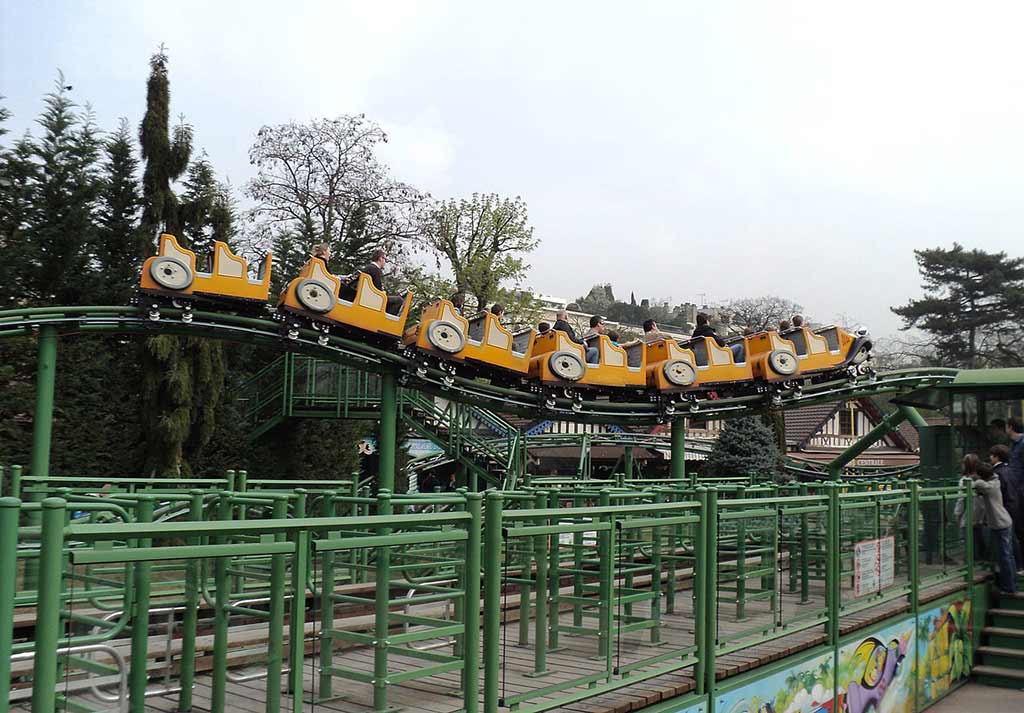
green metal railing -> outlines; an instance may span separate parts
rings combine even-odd
[[[813,484],[786,488],[625,487],[545,488],[502,492],[477,493],[372,495],[351,480],[318,490],[253,480],[237,472],[206,489],[146,488],[143,479],[117,479],[107,489],[22,478],[21,488],[35,500],[0,499],[0,663],[0,712],[11,695],[31,695],[33,711],[88,710],[123,674],[132,711],[143,711],[147,691],[176,698],[180,711],[191,707],[195,681],[208,675],[213,710],[223,710],[235,681],[255,676],[265,681],[266,711],[302,710],[304,699],[326,702],[342,692],[381,712],[397,704],[407,684],[438,691],[469,711],[538,713],[676,671],[688,671],[698,695],[715,692],[717,657],[813,628],[837,638],[840,618],[875,607],[916,606],[923,589],[939,584],[969,586],[974,570],[969,539],[950,518],[966,487]],[[893,578],[855,590],[857,547],[892,537]],[[9,623],[26,607],[33,607],[34,639],[16,639]],[[933,520],[940,525],[934,538],[921,535]]]

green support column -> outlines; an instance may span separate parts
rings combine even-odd
[[[633,446],[626,446],[624,450],[624,484],[632,481],[634,477],[634,469]]]
[[[230,581],[228,574],[229,557],[217,557],[214,562],[215,605],[214,610],[214,648],[212,660],[211,703],[211,710],[224,710],[227,682],[227,656],[229,625]],[[231,519],[232,506],[229,492],[220,492],[219,511],[218,520],[228,523]],[[217,544],[226,544],[230,539],[224,536],[216,538]]]
[[[145,713],[145,693],[148,682],[148,656],[150,591],[152,566],[150,562],[141,561],[133,564],[134,601],[131,623],[131,654],[129,668],[129,710],[133,713]],[[136,521],[140,523],[152,522],[155,502],[153,496],[143,495],[138,498]],[[152,542],[151,538],[143,538],[136,541],[136,546],[140,548],[150,547]]]
[[[549,552],[547,535],[538,535],[533,538],[533,545],[535,568],[534,584],[535,604],[534,631],[534,671],[525,675],[535,677],[547,675],[547,655],[548,597],[548,572],[547,568]],[[536,492],[534,499],[534,508],[543,509],[547,506],[547,495],[542,492]],[[529,576],[529,569],[521,575],[525,578]],[[546,525],[551,523],[545,522],[539,522],[538,524]]]
[[[23,470],[21,465],[12,465],[10,471],[10,496],[16,498],[21,499],[21,491],[22,487],[21,482],[22,472]]]
[[[709,518],[708,490],[700,485],[695,493],[700,505],[700,522],[695,526],[693,599],[694,639],[698,657],[694,672],[697,695],[704,695],[707,688],[706,663],[706,654],[708,650],[707,631],[707,617],[705,609],[707,601],[707,563],[706,524]],[[671,587],[676,586],[673,580]]]
[[[825,544],[826,564],[826,606],[828,613],[828,622],[827,629],[829,644],[834,648],[838,646],[840,633],[839,619],[841,588],[840,578],[841,560],[841,549],[839,484],[834,483],[824,483],[829,505],[826,526],[826,540]]]
[[[333,666],[333,638],[330,633],[334,626],[334,607],[335,557],[332,551],[321,552],[321,574],[322,588],[320,598],[320,676],[319,699],[324,700],[333,697],[333,677],[329,669]],[[337,516],[336,491],[326,491],[323,495],[321,516],[332,517]],[[279,516],[275,511],[275,518],[287,518],[287,507]],[[337,536],[336,532],[323,533],[325,538]],[[282,561],[282,582],[284,573],[284,559]]]
[[[704,665],[705,691],[715,691],[716,669],[716,651],[718,643],[717,615],[718,609],[718,529],[717,490],[710,487],[707,491],[706,509],[704,513],[704,562],[702,567],[705,573],[703,585],[704,593],[703,609],[704,629],[702,638],[704,643],[703,653],[705,660]]]
[[[192,710],[193,686],[195,671],[195,642],[198,619],[198,605],[200,586],[200,562],[193,559],[186,562],[182,640],[182,650],[180,662],[180,676],[179,681],[181,689],[179,696],[178,709],[179,713],[186,713]],[[190,493],[190,505],[189,520],[193,522],[203,521],[203,490],[193,489]],[[201,538],[193,538],[192,545],[198,545]]]
[[[305,639],[306,587],[310,571],[310,530],[301,530],[295,534],[295,547],[292,570],[292,594],[291,615],[289,625],[289,650],[288,654],[290,671],[287,678],[289,691],[292,696],[292,713],[301,713],[305,710],[303,698]]]
[[[503,538],[502,517],[503,508],[502,495],[495,491],[488,491],[484,516],[484,601],[483,656],[485,676],[484,681],[484,713],[498,713],[499,705],[499,684],[501,672],[500,641],[502,570],[502,542]]]
[[[269,617],[268,628],[268,644],[266,696],[266,713],[279,713],[281,701],[283,660],[283,632],[285,624],[285,606],[287,555],[277,554],[271,556],[271,565],[268,613]],[[272,517],[276,520],[286,520],[288,504],[287,495],[281,494],[274,499]],[[273,535],[275,542],[282,543],[287,540],[287,534],[279,532]]]
[[[463,647],[464,667],[463,685],[464,707],[465,713],[479,713],[480,627],[480,606],[464,606],[464,643]],[[482,521],[481,514],[482,496],[478,493],[467,493],[466,498],[466,507],[471,517],[466,545],[465,570],[465,600],[474,602],[481,585],[481,560]]]
[[[21,503],[17,498],[5,497],[0,499],[0,712],[7,713],[9,706],[11,660],[13,641],[13,628],[16,588],[18,523]]]
[[[851,462],[872,445],[894,430],[909,415],[901,409],[886,416],[869,432],[829,463],[828,468],[829,475],[832,480],[838,480],[844,466]]]
[[[671,478],[678,483],[682,483],[686,478],[685,453],[685,437],[686,419],[680,416],[673,419],[671,426]]]
[[[42,501],[42,519],[40,539],[39,574],[35,636],[35,655],[33,665],[33,687],[31,703],[31,713],[53,713],[56,709],[56,694],[59,639],[61,632],[61,600],[63,576],[63,531],[66,515],[66,502],[58,498],[48,498]]]
[[[397,415],[397,389],[394,373],[384,372],[381,378],[381,389],[380,422],[378,443],[379,467],[377,487],[378,491],[394,492],[395,478]]]
[[[45,477],[49,475],[49,468],[54,402],[54,393],[56,370],[57,344],[57,335],[56,328],[52,326],[42,326],[39,333],[35,412],[33,418],[33,439],[31,461],[31,475]]]
[[[390,548],[386,546],[377,547],[376,556],[375,581],[375,605],[373,695],[374,710],[380,713],[387,710],[387,687],[389,643],[390,562]],[[378,493],[377,515],[387,516],[392,514],[391,492],[382,488]],[[377,534],[383,536],[391,535],[391,529],[382,527]],[[382,415],[382,433],[384,432]],[[392,473],[394,463],[392,458]]]

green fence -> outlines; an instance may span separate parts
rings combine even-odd
[[[114,480],[107,489],[85,482],[19,480],[19,498],[0,498],[0,659],[0,712],[30,700],[33,711],[109,709],[111,703],[142,712],[148,695],[168,698],[187,711],[201,694],[211,710],[222,710],[240,685],[257,686],[267,711],[294,710],[342,696],[380,712],[431,696],[431,710],[538,712],[556,708],[672,673],[685,675],[699,695],[716,691],[716,658],[814,628],[836,641],[842,616],[903,601],[912,606],[926,586],[973,582],[972,552],[951,513],[963,487],[815,485],[790,488],[650,488],[541,489],[405,496],[370,495],[347,479],[318,489],[231,475],[194,490],[175,489],[170,481]],[[864,568],[873,551],[886,564]]]

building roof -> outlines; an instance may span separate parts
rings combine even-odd
[[[821,427],[839,408],[843,402],[836,401],[817,404],[785,412],[785,437],[787,445],[802,446],[819,431]]]

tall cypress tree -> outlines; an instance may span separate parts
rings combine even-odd
[[[144,368],[142,410],[146,473],[162,475],[188,471],[188,465],[184,458],[184,444],[190,433],[192,418],[193,373],[191,356],[186,353],[183,339],[161,335],[148,338],[142,355]],[[178,199],[170,185],[186,170],[191,152],[191,129],[181,122],[172,139],[169,128],[170,94],[166,55],[162,47],[150,60],[151,73],[147,85],[147,107],[140,129],[141,154],[144,160],[142,226],[150,240],[162,229],[181,237],[178,215]]]
[[[167,67],[168,58],[162,46],[152,57],[150,63],[151,72],[147,83],[147,107],[140,129],[140,144],[145,166],[143,177],[143,194],[144,198],[142,224],[152,233],[162,229],[177,236],[181,233],[178,215],[178,200],[170,185],[186,171],[192,151],[192,128],[182,121],[176,126],[172,137],[170,131],[170,94]]]

